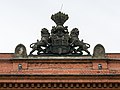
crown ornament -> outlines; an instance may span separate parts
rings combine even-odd
[[[68,15],[63,13],[59,11],[59,12],[51,16],[51,18],[56,24],[57,25],[62,25],[69,19]]]

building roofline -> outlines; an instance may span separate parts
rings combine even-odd
[[[0,76],[120,76],[120,74],[0,74]]]

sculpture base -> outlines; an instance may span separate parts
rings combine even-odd
[[[30,56],[61,56],[59,57],[64,56],[66,57],[67,56],[92,56],[88,54],[89,55],[81,55],[80,53],[76,54],[44,54],[42,53],[38,55],[27,55]]]

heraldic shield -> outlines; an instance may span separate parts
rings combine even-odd
[[[58,37],[52,40],[52,44],[50,48],[52,53],[61,54],[65,54],[69,53],[70,49],[69,42],[68,44],[69,41],[67,40],[69,39],[64,36],[61,37]]]

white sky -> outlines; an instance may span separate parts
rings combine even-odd
[[[91,45],[91,48],[88,50],[92,53],[93,53],[93,49],[95,45],[100,43],[101,44],[105,47],[107,53],[120,53],[120,4],[120,0],[0,0],[0,53],[13,53],[16,46],[21,43],[25,45],[29,54],[31,50],[29,46],[31,43],[36,42],[37,39],[40,39],[40,33],[41,29],[45,27],[46,28],[50,30],[55,24],[50,18],[52,14],[56,13],[61,10],[60,9],[62,4],[63,4],[62,12],[63,12],[69,15],[69,19],[65,24],[69,29],[70,32],[72,28],[78,28],[80,32],[80,40],[83,39],[83,40]]]

